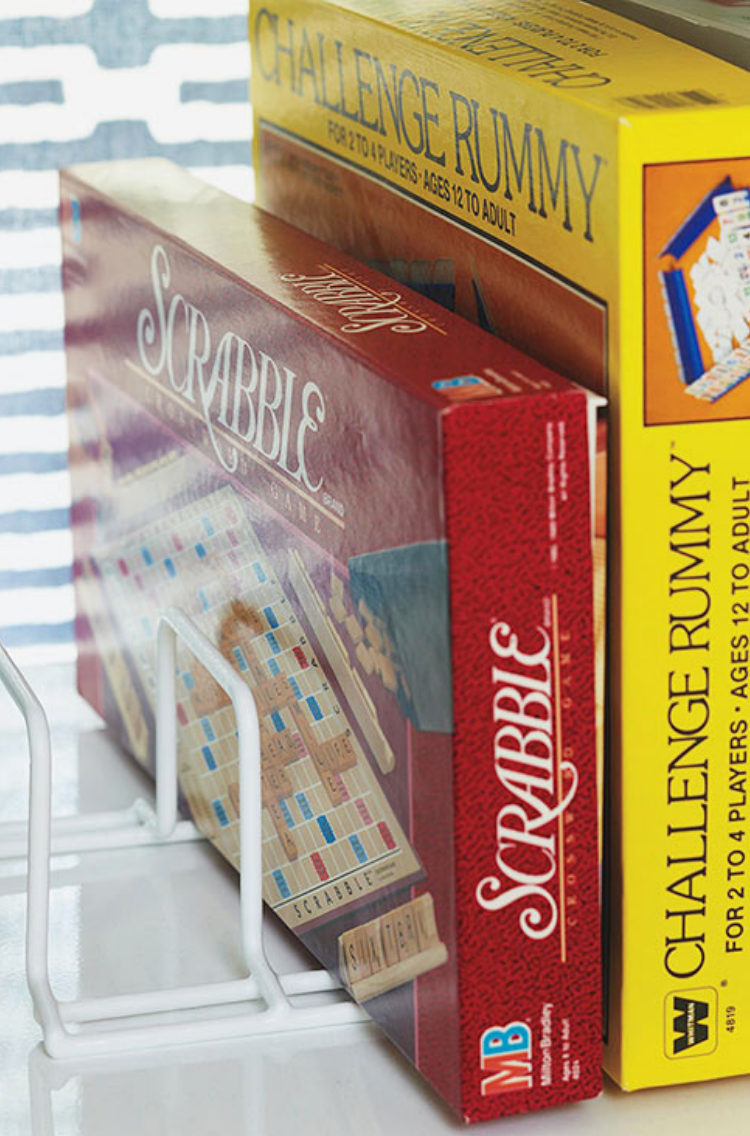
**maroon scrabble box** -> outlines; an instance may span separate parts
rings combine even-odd
[[[143,764],[153,763],[156,626],[160,610],[175,603],[188,612],[253,689],[261,719],[264,900],[365,1007],[461,1117],[477,1120],[593,1096],[600,1088],[599,876],[592,594],[592,405],[583,391],[476,328],[286,224],[204,185],[165,161],[85,165],[63,172],[61,193],[80,690]],[[200,827],[233,865],[238,861],[239,798],[234,714],[223,691],[185,650],[179,657],[180,782],[186,802]]]

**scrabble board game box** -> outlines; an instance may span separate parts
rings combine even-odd
[[[745,773],[748,726],[750,451],[746,443],[750,410],[750,90],[746,71],[581,0],[422,0],[254,0],[250,17],[257,196],[262,206],[429,295],[568,376],[608,395],[610,410],[609,774],[606,1068],[626,1089],[750,1072],[750,974],[745,913],[749,844]]]
[[[191,616],[250,685],[261,718],[264,899],[381,1025],[458,1114],[471,1121],[589,1097],[600,1091],[601,1013],[592,590],[592,466],[596,416],[590,394],[429,301],[273,217],[208,187],[165,161],[84,165],[62,173],[61,187],[80,690],[144,765],[154,762],[155,632],[160,611],[175,604]],[[199,826],[231,863],[237,865],[240,809],[233,707],[205,670],[183,650],[178,665],[179,773],[183,795]]]

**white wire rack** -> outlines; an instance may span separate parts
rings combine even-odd
[[[50,850],[53,855],[202,840],[203,836],[192,822],[180,818],[177,810],[176,725],[167,705],[159,710],[161,728],[157,728],[156,781],[156,807],[143,798],[137,798],[125,809],[53,818],[50,827]],[[49,732],[44,711],[27,682],[0,643],[0,677],[26,719],[31,744],[37,744],[36,754],[32,753],[32,764],[46,761],[42,748],[49,750]],[[0,827],[0,860],[25,856],[29,846],[29,824],[22,822],[4,822]],[[46,809],[46,804],[37,788],[35,799]],[[163,679],[165,698],[170,690],[167,677]]]
[[[0,678],[25,718],[31,765],[29,819],[25,844],[28,856],[28,901],[26,959],[28,983],[47,1053],[55,1059],[84,1058],[366,1021],[363,1011],[350,1000],[306,1002],[301,996],[336,992],[342,989],[333,977],[323,970],[277,975],[266,959],[263,937],[260,734],[256,706],[249,687],[183,611],[172,608],[160,616],[157,641],[156,808],[138,800],[126,813],[106,813],[66,820],[63,830],[51,817],[51,748],[49,727],[44,709],[22,673],[0,644]],[[176,691],[176,639],[178,635],[229,695],[237,720],[241,817],[240,828],[240,910],[243,956],[249,975],[241,979],[144,993],[61,1002],[54,996],[49,977],[50,858],[53,852],[95,851],[138,844],[163,844],[201,836],[194,827],[178,818]],[[13,826],[6,847],[18,849],[19,827]]]

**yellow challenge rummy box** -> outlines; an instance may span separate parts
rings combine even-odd
[[[749,864],[747,793],[750,631],[750,87],[744,71],[579,0],[424,0],[270,0],[253,4],[250,21],[259,203],[444,303],[611,399],[610,780],[608,798],[609,953],[605,1067],[626,1089],[750,1072]]]

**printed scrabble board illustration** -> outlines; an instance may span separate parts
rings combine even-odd
[[[743,770],[748,722],[750,523],[750,338],[746,246],[750,238],[750,88],[746,71],[581,0],[469,0],[458,7],[433,0],[254,0],[250,17],[256,185],[260,205],[419,289],[443,282],[442,302],[559,371],[608,396],[612,407],[609,634],[609,867],[611,883],[605,1068],[626,1088],[750,1073],[750,975],[743,899],[750,846]],[[682,1004],[706,1006],[705,1025],[684,1044]],[[742,20],[741,9],[687,0],[681,10],[711,9],[717,23]]]
[[[253,677],[253,690],[262,724],[263,768],[264,900],[293,927],[315,919],[322,901],[332,909],[344,906],[353,887],[359,894],[419,874],[419,864],[323,671],[230,484],[170,516],[170,532],[161,521],[131,535],[128,544],[93,552],[93,566],[103,584],[108,603],[120,626],[131,625],[130,640],[133,658],[153,709],[155,703],[154,634],[159,612],[178,596],[183,607],[208,634],[216,634],[216,613],[222,613],[216,641],[240,672]],[[205,832],[235,866],[239,866],[239,803],[234,716],[228,697],[196,660],[183,659],[178,717],[181,724],[180,777],[190,806]],[[370,714],[367,709],[358,721],[364,726]],[[125,699],[126,687],[114,691]]]
[[[460,1115],[473,1121],[596,1095],[600,1086],[599,876],[592,594],[592,473],[597,411],[589,394],[416,294],[270,216],[216,191],[165,161],[80,166],[63,174],[61,186],[80,689],[140,761],[153,768],[156,634],[160,611],[173,604],[187,612],[253,690],[261,727],[263,885],[265,901],[344,984]],[[177,678],[180,782],[187,808],[229,862],[237,865],[241,813],[234,714],[225,694],[185,648],[179,649]]]

